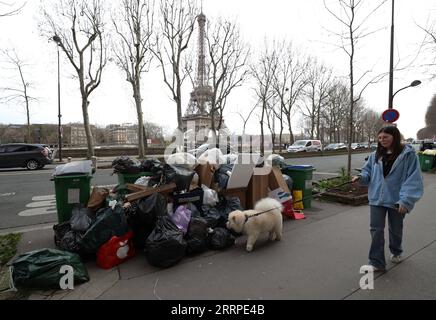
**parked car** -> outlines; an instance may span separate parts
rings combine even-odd
[[[374,143],[376,142],[372,143],[371,142],[370,149],[374,151],[375,150],[377,149],[378,145],[378,143]]]
[[[332,143],[334,144],[330,144],[323,149],[326,151],[335,151],[344,150],[348,150],[347,146],[343,143]]]
[[[299,152],[318,152],[322,151],[322,145],[321,141],[317,140],[298,140],[292,145],[288,147],[287,151],[292,153]]]
[[[351,148],[354,150],[358,150],[365,149],[367,148],[367,144],[361,143],[352,143]]]
[[[12,168],[19,167],[26,168],[30,170],[42,169],[45,165],[53,163],[53,153],[48,146],[40,144],[6,144],[4,145],[0,145],[0,168]]]

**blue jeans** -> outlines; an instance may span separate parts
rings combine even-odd
[[[399,213],[397,210],[385,207],[375,206],[370,206],[370,227],[372,242],[369,254],[369,263],[378,268],[385,268],[386,264],[385,257],[385,251],[384,253],[385,245],[384,233],[386,218],[386,214],[388,214],[389,236],[389,246],[390,250],[393,255],[401,255],[403,251],[402,248],[403,223],[405,215]]]

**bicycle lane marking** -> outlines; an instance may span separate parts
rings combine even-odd
[[[55,214],[57,211],[56,206],[55,195],[49,195],[45,196],[38,196],[32,198],[32,202],[27,204],[26,207],[27,209],[18,213],[18,216],[22,217],[26,217],[42,215]]]

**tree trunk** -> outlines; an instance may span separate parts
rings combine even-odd
[[[281,154],[282,150],[282,138],[284,126],[283,125],[283,107],[281,107],[280,116],[280,126],[279,143],[279,151]]]
[[[295,142],[294,140],[294,136],[292,128],[291,119],[289,114],[288,119],[289,128],[288,128],[290,135],[290,145],[291,145]]]
[[[262,107],[262,114],[260,123],[261,129],[261,145],[260,147],[261,155],[264,156],[265,147],[264,142],[264,128],[263,126],[265,113],[266,103],[264,100]]]
[[[176,101],[177,105],[177,113],[178,129],[183,132],[182,112],[182,108],[181,93],[181,87],[178,83],[177,86],[177,97]]]
[[[215,143],[219,143],[217,139],[215,124],[215,106],[212,106],[211,111],[211,124],[212,136],[213,140]]]
[[[136,79],[136,83],[134,85],[133,83],[134,89],[134,95],[137,112],[138,124],[138,155],[140,159],[145,159],[145,155],[144,130],[144,123],[142,107],[142,101],[141,96],[139,79]]]
[[[30,118],[29,103],[27,95],[26,96],[25,98],[26,102],[26,106],[27,124],[27,143],[31,143],[31,133],[30,122]]]
[[[94,151],[94,147],[92,133],[90,127],[88,111],[88,107],[89,103],[87,99],[87,97],[82,97],[82,110],[84,122],[84,126],[87,140],[87,159],[90,160],[95,155]]]

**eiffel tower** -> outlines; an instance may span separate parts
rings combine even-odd
[[[199,26],[198,51],[198,61],[195,87],[190,96],[190,101],[185,115],[182,119],[184,133],[188,130],[188,122],[195,122],[196,134],[199,130],[206,129],[211,129],[211,118],[210,113],[213,96],[213,91],[212,87],[208,85],[206,66],[206,52],[205,45],[206,35],[205,33],[206,17],[201,11],[197,18]],[[219,120],[215,119],[215,128],[219,127]]]

